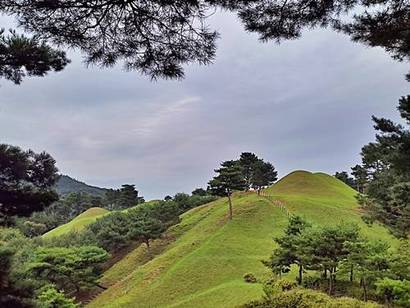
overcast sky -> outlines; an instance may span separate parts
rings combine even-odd
[[[215,64],[208,66],[191,65],[187,67],[185,80],[152,82],[137,73],[123,72],[120,66],[114,69],[85,68],[78,53],[69,52],[72,62],[63,72],[50,74],[45,78],[26,79],[19,87],[5,80],[0,80],[0,141],[39,151],[46,150],[55,158],[61,172],[90,184],[107,187],[118,187],[124,183],[133,183],[147,199],[160,197],[182,191],[189,192],[198,187],[204,187],[221,161],[236,158],[242,151],[251,151],[274,164],[281,176],[297,169],[332,173],[349,168],[360,161],[359,153],[362,146],[375,138],[370,118],[372,114],[398,119],[396,109],[398,98],[408,93],[409,85],[403,78],[408,69],[406,64],[394,62],[382,49],[369,48],[353,43],[346,36],[322,30],[305,33],[302,39],[277,45],[273,43],[259,43],[256,35],[245,33],[242,26],[233,16],[220,14],[213,19],[212,24],[221,34]]]

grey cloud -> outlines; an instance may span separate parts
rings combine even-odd
[[[221,160],[235,158],[242,151],[253,151],[274,163],[282,176],[295,169],[330,172],[346,168],[359,161],[360,146],[373,139],[374,134],[370,118],[372,114],[397,118],[395,110],[397,99],[408,91],[408,84],[403,80],[408,66],[393,61],[383,50],[367,48],[349,41],[345,36],[322,30],[307,32],[302,39],[281,44],[260,43],[255,35],[246,33],[234,17],[224,14],[216,17],[212,22],[222,35],[215,64],[208,66],[188,65],[184,81],[165,81],[151,82],[137,73],[123,72],[119,66],[113,69],[85,68],[78,53],[69,52],[73,62],[65,71],[42,78],[28,79],[19,87],[0,79],[0,141],[50,152],[57,160],[61,171],[92,184],[114,187],[126,182],[136,184],[146,197],[160,197],[180,191],[189,191],[198,186],[204,186]]]

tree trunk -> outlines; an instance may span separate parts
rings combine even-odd
[[[299,271],[298,284],[300,285],[302,284],[303,274],[303,266],[301,265],[299,265]]]
[[[364,277],[363,280],[363,289],[364,301],[367,301],[367,290],[366,281]]]
[[[350,282],[353,282],[353,277],[354,279],[353,274],[353,265],[351,265],[350,270]]]
[[[232,220],[233,216],[233,210],[232,205],[231,194],[228,194],[229,211],[229,219]]]
[[[329,273],[329,287],[328,291],[329,295],[332,295],[333,294],[334,280],[334,268],[331,268],[329,271],[330,275]]]
[[[258,196],[260,196],[261,192],[261,188],[258,188]]]
[[[145,243],[147,248],[147,251],[148,255],[151,255],[151,253],[149,239],[145,239]]]

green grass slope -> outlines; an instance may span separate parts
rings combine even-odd
[[[262,279],[269,274],[260,261],[267,258],[273,248],[272,237],[280,234],[287,223],[287,215],[272,203],[271,199],[251,193],[241,193],[234,196],[234,221],[227,221],[227,199],[221,199],[190,211],[182,215],[181,223],[170,229],[166,236],[177,238],[164,249],[162,253],[150,261],[143,261],[144,257],[140,247],[105,273],[105,280],[120,280],[90,303],[88,307],[233,307],[262,296],[261,284],[244,283],[243,274],[250,272]],[[302,215],[319,224],[334,223],[344,221],[358,222],[363,232],[373,238],[392,240],[386,230],[379,226],[368,227],[361,221],[360,212],[354,198],[356,192],[331,176],[298,171],[287,176],[265,191],[284,202],[291,212]]]
[[[83,229],[88,225],[95,221],[97,219],[110,212],[107,210],[99,207],[95,207],[87,210],[79,215],[71,221],[52,230],[44,234],[42,237],[46,239],[62,235],[70,232],[71,231],[79,231]]]

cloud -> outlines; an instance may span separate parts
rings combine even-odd
[[[180,191],[188,192],[199,186],[204,186],[221,160],[235,158],[242,151],[252,151],[273,162],[282,175],[295,169],[330,172],[346,169],[358,161],[361,146],[373,139],[374,134],[370,118],[372,113],[397,119],[395,107],[398,98],[408,92],[408,84],[404,81],[407,65],[395,62],[381,49],[364,47],[353,43],[345,36],[325,30],[306,32],[302,39],[277,45],[273,43],[260,43],[255,35],[246,33],[234,16],[223,13],[211,21],[222,32],[216,62],[209,66],[188,65],[186,69],[186,79],[182,81],[164,81],[152,82],[137,73],[123,72],[119,66],[113,69],[85,68],[79,54],[72,52],[68,53],[73,61],[63,72],[50,74],[44,78],[29,78],[19,87],[0,79],[0,142],[6,142],[37,150],[47,150],[56,158],[61,171],[92,184],[115,187],[125,183],[135,183],[146,198],[160,197]]]

